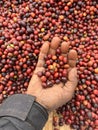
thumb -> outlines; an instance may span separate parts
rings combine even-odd
[[[68,80],[66,84],[65,83],[65,88],[66,90],[66,86],[69,90],[74,92],[75,89],[78,83],[78,81],[77,70],[75,66],[74,68],[72,68],[69,72],[68,76]]]

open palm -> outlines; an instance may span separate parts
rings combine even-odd
[[[68,53],[69,47],[69,43],[63,42],[61,44],[61,49],[62,55],[63,55],[68,57],[68,62],[70,67],[68,75],[68,80],[65,84],[61,83],[59,84],[55,84],[53,87],[45,89],[42,86],[41,80],[40,79],[37,75],[37,74],[39,71],[43,71],[44,69],[43,64],[44,66],[45,60],[44,62],[44,57],[49,54],[55,55],[57,49],[61,41],[59,38],[60,37],[54,37],[51,42],[52,43],[46,42],[44,43],[41,49],[39,56],[38,62],[32,77],[29,84],[28,88],[27,93],[28,94],[32,95],[36,97],[36,101],[38,102],[48,110],[52,110],[57,108],[68,102],[72,97],[73,95],[78,82],[77,75],[76,62],[77,58],[77,54],[75,50],[70,50]]]

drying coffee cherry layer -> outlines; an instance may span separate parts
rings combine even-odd
[[[72,100],[67,104],[57,110],[56,113],[60,117],[55,124],[58,125],[68,124],[73,128],[77,130],[98,130],[98,1],[96,0],[44,0],[40,1],[36,0],[2,0],[0,3],[0,104],[6,98],[10,95],[17,93],[22,93],[26,91],[30,79],[37,62],[38,57],[40,50],[41,45],[44,44],[45,39],[50,41],[55,36],[59,36],[63,40],[70,43],[70,47],[76,50],[78,54],[77,69],[78,67],[79,82]]]

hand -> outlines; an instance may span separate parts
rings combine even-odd
[[[68,51],[69,47],[69,43],[62,42],[61,47],[61,49],[62,55],[67,56],[68,56],[68,62],[70,66],[70,69],[68,75],[68,80],[66,84],[61,83],[57,85],[56,83],[53,87],[45,89],[42,87],[40,78],[37,75],[37,74],[39,71],[43,71],[44,69],[43,64],[44,66],[45,60],[44,62],[44,57],[49,54],[55,55],[57,49],[59,45],[61,40],[57,37],[54,37],[51,43],[47,42],[44,43],[42,47],[40,52],[38,61],[37,65],[30,82],[27,90],[27,94],[29,94],[36,97],[36,101],[46,108],[49,111],[57,108],[68,102],[72,97],[73,95],[78,82],[77,75],[77,70],[75,66],[76,66],[77,54],[75,50],[70,50],[69,54]]]

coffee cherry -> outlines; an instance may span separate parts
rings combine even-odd
[[[59,36],[61,40],[65,42],[66,46],[70,45],[69,49],[73,49],[77,51],[78,55],[77,63],[77,67],[79,80],[75,93],[72,100],[68,103],[59,109],[59,114],[63,116],[64,122],[60,122],[60,125],[68,124],[74,129],[79,130],[85,129],[90,130],[97,130],[98,119],[97,114],[98,116],[98,101],[97,97],[98,83],[98,4],[97,0],[65,0],[67,1],[61,0],[45,0],[41,1],[35,0],[16,0],[10,1],[2,0],[0,3],[0,64],[0,104],[6,98],[10,95],[17,93],[24,93],[27,88],[33,72],[36,66],[41,46],[47,39],[50,43],[54,36]],[[44,76],[42,84],[43,88],[47,88],[47,82],[49,87],[55,84],[59,84],[61,82],[65,83],[67,75],[66,71],[70,66],[68,65],[69,61],[67,61],[66,57],[62,57],[60,48],[57,48],[55,56],[49,55],[46,57],[44,66],[46,70],[44,73],[38,72],[39,79]],[[87,114],[90,110],[93,120]],[[54,128],[58,130],[58,127]],[[75,65],[73,62],[73,66]],[[57,111],[58,114],[58,108]]]
[[[50,53],[47,57],[46,55],[44,59],[45,59],[45,63],[43,67],[45,68],[45,71],[43,75],[42,72],[38,72],[38,78],[39,76],[42,82],[42,84],[44,88],[51,87],[56,83],[57,84],[59,84],[61,82],[66,83],[67,81],[67,77],[68,71],[67,69],[63,69],[65,64],[66,64],[64,59],[66,59],[67,62],[67,58],[61,55],[56,54],[58,55],[50,55]],[[61,60],[62,61],[62,65],[58,65],[61,63],[59,61]],[[43,83],[44,81],[44,85]]]

